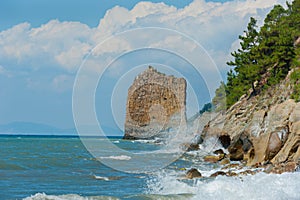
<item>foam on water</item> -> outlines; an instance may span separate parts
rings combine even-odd
[[[129,160],[132,158],[129,156],[125,155],[121,155],[119,156],[112,156],[104,157],[100,157],[100,159],[104,159],[119,160]]]
[[[29,197],[24,198],[23,200],[119,200],[119,198],[107,196],[94,196],[86,197],[75,194],[56,195],[48,195],[44,193],[38,193]]]
[[[300,173],[285,173],[280,175],[274,174],[259,173],[255,175],[251,175],[239,177],[233,177],[219,176],[216,178],[198,179],[182,181],[172,174],[163,172],[160,172],[155,178],[148,180],[148,186],[149,190],[148,193],[153,194],[169,195],[170,194],[193,194],[192,199],[234,199],[268,199],[272,200],[281,199],[300,199],[300,195],[299,191],[300,185]]]
[[[126,196],[120,199],[120,198],[109,196],[82,196],[74,194],[58,195],[48,195],[44,193],[38,193],[34,195],[29,197],[28,197],[22,200],[119,200],[123,199],[128,200],[177,200],[175,199],[182,200],[188,200],[192,197],[191,196],[190,194],[182,194],[168,195],[150,194],[146,194],[132,195]]]

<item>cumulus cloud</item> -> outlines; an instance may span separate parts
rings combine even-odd
[[[26,68],[29,70],[38,70],[44,67],[52,67],[58,69],[62,69],[69,73],[75,73],[83,60],[96,45],[108,37],[118,33],[124,31],[134,28],[147,27],[160,27],[173,29],[185,33],[197,41],[209,52],[219,68],[226,71],[225,63],[232,48],[236,47],[237,39],[237,35],[242,33],[248,22],[249,16],[253,16],[260,20],[260,24],[266,13],[272,8],[274,4],[285,4],[285,0],[257,0],[231,1],[224,3],[205,2],[204,0],[194,0],[192,3],[181,9],[161,3],[141,2],[135,5],[131,10],[118,6],[108,10],[103,18],[99,22],[99,26],[92,28],[79,22],[61,22],[57,20],[53,20],[36,28],[31,27],[30,23],[22,23],[0,33],[0,64],[7,67],[16,68]],[[94,53],[98,56],[100,61],[114,55],[114,53],[128,51],[134,48],[135,44],[126,40],[126,38],[120,39],[100,47]],[[194,48],[193,44],[186,43],[184,44],[180,43],[180,38],[172,37],[162,37],[161,41],[151,44],[151,38],[145,35],[144,39],[149,41],[149,45],[155,47],[161,47],[167,44],[179,49],[188,46],[191,52]],[[150,36],[153,37],[158,37],[159,33]],[[4,71],[2,66],[0,73]],[[139,43],[138,39],[134,42]]]
[[[76,22],[60,22],[57,20],[53,20],[37,28],[32,28],[29,23],[23,23],[15,26],[5,31],[0,32],[0,59],[6,66],[36,69],[40,68],[44,66],[60,67],[70,70],[77,69],[83,57],[91,47],[90,43],[92,30],[86,25]]]

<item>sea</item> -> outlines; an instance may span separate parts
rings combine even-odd
[[[300,199],[300,172],[278,174],[268,174],[261,172],[254,175],[247,175],[235,177],[219,176],[212,178],[208,177],[213,173],[219,170],[222,166],[203,162],[203,155],[208,152],[204,150],[209,144],[198,150],[174,156],[174,152],[165,152],[162,157],[159,150],[166,145],[162,142],[142,140],[132,141],[124,140],[120,137],[96,138],[91,137],[87,139],[98,144],[97,149],[106,148],[107,141],[126,152],[130,152],[134,154],[145,153],[152,154],[147,159],[153,159],[153,166],[147,162],[138,162],[135,171],[122,170],[121,166],[125,166],[132,158],[127,154],[122,155],[107,151],[105,155],[97,158],[79,137],[67,136],[33,136],[1,135],[0,140],[0,200],[18,199],[33,200],[83,200],[106,199],[146,200],[151,199],[231,199],[276,199]],[[189,168],[197,168],[202,174],[204,178],[194,179],[186,179],[184,175]],[[160,168],[157,163],[163,164],[161,157],[164,161],[171,157],[172,162]],[[109,163],[110,159],[113,164]]]

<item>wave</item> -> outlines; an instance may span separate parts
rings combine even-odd
[[[96,179],[100,180],[109,181],[110,180],[109,177],[105,177],[94,175],[93,177]]]
[[[98,180],[110,181],[113,180],[118,180],[122,178],[121,176],[115,176],[105,177],[94,175],[93,176],[94,178]]]
[[[264,199],[268,200],[290,199],[300,199],[299,186],[300,188],[300,173],[285,173],[280,175],[276,174],[271,174],[259,173],[255,175],[251,175],[239,177],[233,177],[219,176],[215,178],[186,180],[179,180],[177,176],[171,173],[161,172],[147,182],[149,194],[158,194],[162,195],[179,194],[185,193],[194,195],[189,199],[195,199],[199,200],[204,199],[231,199],[235,200],[246,199]]]
[[[36,194],[29,197],[24,198],[23,200],[119,200],[119,198],[110,196],[81,196],[76,194],[72,194],[56,195],[48,195],[44,193],[36,193]]]
[[[132,158],[129,156],[125,155],[121,155],[119,156],[112,156],[104,157],[100,157],[100,159],[104,159],[119,160],[129,160]]]
[[[163,200],[177,200],[175,199],[182,200],[189,200],[194,195],[190,194],[177,194],[169,195],[149,194],[142,194],[126,196],[123,198],[119,198],[111,196],[83,196],[75,194],[55,195],[48,195],[44,193],[38,193],[36,194],[25,198],[22,200],[119,200],[123,199],[130,200],[158,200],[156,199]]]

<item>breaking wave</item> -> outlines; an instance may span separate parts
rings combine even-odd
[[[153,178],[148,180],[148,194],[155,194],[165,195],[176,194],[188,194],[192,195],[189,199],[201,200],[202,199],[230,199],[234,200],[247,199],[264,199],[268,200],[291,199],[300,199],[299,186],[300,188],[300,173],[285,173],[280,175],[276,174],[271,174],[259,173],[255,175],[251,175],[239,177],[233,177],[219,176],[216,178],[206,178],[190,180],[186,180],[178,178],[178,173],[160,172]]]
[[[119,160],[129,160],[132,158],[130,156],[122,155],[118,156],[112,156],[104,157],[100,157],[100,159],[104,159]]]

